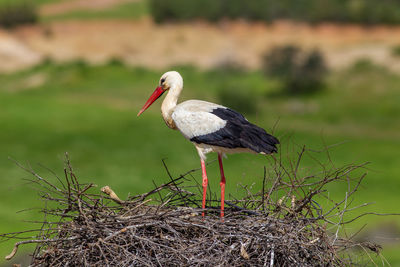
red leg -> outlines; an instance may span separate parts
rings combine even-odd
[[[205,162],[202,158],[201,160],[202,176],[203,180],[202,181],[203,191],[203,195],[202,208],[204,211],[205,207],[206,199],[206,194],[208,182],[208,180],[206,172]],[[203,218],[205,214],[203,210],[202,214]]]
[[[221,212],[220,214],[222,220],[224,216],[224,208],[225,190],[225,186],[226,182],[224,173],[223,169],[222,158],[222,153],[218,153],[219,167],[220,167],[221,179],[220,183],[221,191]]]

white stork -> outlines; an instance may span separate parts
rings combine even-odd
[[[169,71],[162,75],[158,86],[139,112],[137,116],[141,114],[156,100],[166,91],[168,92],[161,106],[162,117],[169,128],[179,130],[185,138],[192,142],[196,148],[200,157],[202,172],[203,199],[202,204],[203,211],[205,207],[206,193],[208,181],[205,164],[206,154],[210,152],[217,152],[218,156],[221,178],[220,184],[221,190],[221,211],[220,215],[222,219],[224,215],[225,179],[222,162],[222,156],[226,153],[248,152],[252,153],[269,154],[277,152],[278,139],[268,133],[263,129],[249,122],[244,116],[237,112],[221,105],[199,100],[190,100],[177,104],[178,98],[183,88],[183,80],[180,74],[175,71]],[[202,215],[204,218],[204,210]]]

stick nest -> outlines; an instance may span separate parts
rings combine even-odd
[[[351,165],[340,168],[332,168],[310,175],[299,169],[300,160],[307,151],[304,147],[298,154],[298,159],[289,161],[286,166],[280,159],[270,159],[271,170],[264,168],[263,184],[261,192],[252,193],[251,187],[240,185],[244,198],[226,201],[225,218],[223,222],[219,217],[219,200],[213,193],[209,193],[205,219],[201,215],[201,185],[193,186],[194,182],[193,175],[200,170],[192,170],[178,177],[171,176],[164,162],[169,181],[144,194],[129,197],[126,201],[121,200],[108,186],[101,189],[102,193],[92,184],[80,184],[67,157],[64,171],[65,177],[53,183],[39,175],[29,167],[20,166],[32,174],[34,183],[39,186],[41,198],[45,200],[46,204],[42,211],[45,215],[42,227],[28,232],[35,233],[35,237],[16,243],[13,251],[6,259],[12,258],[21,244],[38,243],[32,258],[31,266],[341,266],[354,264],[354,254],[351,249],[360,246],[364,252],[372,251],[378,253],[379,246],[368,243],[361,244],[339,236],[339,228],[355,219],[346,217],[345,213],[354,208],[348,208],[352,196],[362,181],[364,174],[354,175],[363,165]],[[339,201],[331,200],[325,189],[331,182],[344,182],[347,189],[345,198]],[[2,238],[14,238],[26,232],[5,234]],[[318,203],[330,199],[331,205],[323,208]]]

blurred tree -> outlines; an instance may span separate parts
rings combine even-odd
[[[14,27],[18,25],[25,24],[36,23],[38,20],[38,16],[37,11],[35,5],[28,1],[18,2],[18,1],[14,3],[7,3],[0,6],[0,26],[7,28]]]
[[[287,46],[275,47],[266,53],[263,59],[263,67],[265,74],[278,79],[283,83],[283,92],[290,94],[302,94],[315,92],[321,90],[324,86],[324,80],[327,73],[327,68],[322,53],[317,50],[314,50],[308,53],[301,50],[299,47],[291,45],[285,45]]]
[[[247,115],[256,113],[257,109],[257,96],[250,92],[244,87],[241,87],[236,84],[230,83],[225,83],[219,90],[217,95],[219,102],[223,105],[233,109],[239,112]]]
[[[217,21],[224,18],[236,19],[241,18],[254,21],[264,21],[269,22],[278,19],[290,19],[315,23],[326,21],[339,22],[351,22],[367,24],[385,23],[390,24],[400,23],[400,0],[295,0],[297,1],[289,0],[212,0],[150,0],[150,9],[154,19],[158,24],[167,21],[185,21],[195,19],[205,19],[211,21]]]

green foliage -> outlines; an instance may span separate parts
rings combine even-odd
[[[246,72],[246,68],[238,62],[232,60],[228,58],[228,59],[220,61],[218,65],[214,67],[213,71],[217,73],[220,76],[227,77],[225,76],[231,77],[237,74],[241,74],[245,72]]]
[[[272,49],[264,56],[263,65],[264,72],[272,77],[277,78],[282,81],[284,93],[292,94],[301,94],[319,91],[324,87],[324,80],[327,73],[327,68],[322,53],[317,50],[314,50],[308,53],[295,46],[289,45],[288,46],[276,47]]]
[[[244,88],[238,86],[233,84],[221,87],[218,93],[218,97],[219,103],[230,108],[247,115],[254,114],[257,110],[257,96],[253,94]]]
[[[299,0],[295,1],[291,0],[282,0],[278,1],[274,0],[223,0],[219,1],[209,0],[150,0],[150,9],[155,21],[160,23],[166,21],[183,21],[197,19],[205,19],[211,21],[215,21],[224,18],[236,19],[241,18],[253,20],[271,21],[275,19],[290,19],[311,22],[333,21],[334,22],[348,22],[368,24],[384,23],[389,24],[395,24],[400,22],[400,2],[392,0]]]
[[[23,24],[30,24],[38,22],[38,16],[36,8],[31,2],[17,2],[12,4],[8,3],[0,6],[0,26],[7,28],[14,27]]]
[[[108,62],[108,65],[113,66],[124,66],[124,62],[120,59],[122,58],[116,57],[111,58]]]
[[[371,69],[375,67],[378,68],[369,58],[361,58],[359,59],[353,63],[352,67],[351,65],[349,71],[354,72],[358,72],[356,73],[362,72],[366,72]]]
[[[213,69],[210,73],[212,76],[216,76],[216,80],[220,83],[219,84],[216,89],[217,91],[217,98],[219,103],[233,109],[246,115],[248,115],[256,113],[257,109],[258,100],[261,94],[249,86],[249,85],[242,82],[238,79],[232,78],[234,77],[247,76],[245,68],[238,63],[229,60],[225,60]]]
[[[400,45],[398,45],[392,48],[392,55],[397,56],[395,57],[400,57]]]
[[[222,1],[208,0],[197,1],[175,0],[164,1],[162,0],[150,0],[150,9],[154,19],[157,22],[161,22],[170,20],[174,20],[181,21],[202,18],[212,21],[216,21],[219,17],[222,6]]]

